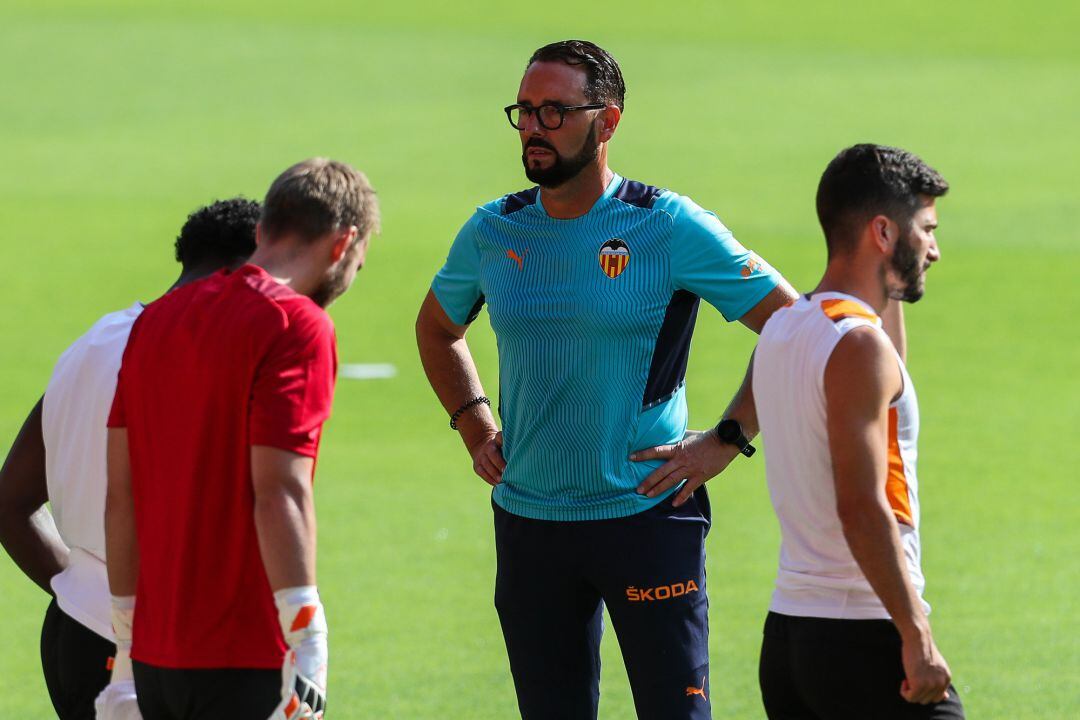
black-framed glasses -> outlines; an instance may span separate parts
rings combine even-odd
[[[583,110],[601,109],[606,107],[605,103],[568,106],[548,102],[537,107],[520,103],[507,106],[504,110],[511,125],[517,130],[525,130],[529,115],[535,113],[539,123],[544,129],[555,130],[561,128],[567,112]]]

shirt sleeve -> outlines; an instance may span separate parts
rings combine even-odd
[[[671,244],[671,270],[673,283],[676,288],[689,291],[709,302],[729,321],[737,320],[764,298],[781,280],[779,273],[757,255],[744,247],[714,213],[705,210],[686,198],[675,196],[674,200],[668,200],[666,209],[673,215],[674,226]]]
[[[122,365],[118,373],[116,388],[110,411],[107,420],[106,426],[109,428],[125,428],[127,426],[123,395],[123,383],[124,373]]]
[[[480,312],[484,302],[480,276],[480,264],[476,229],[482,218],[479,210],[460,230],[451,247],[445,263],[435,276],[431,288],[436,298],[451,321],[458,325],[466,325],[472,322]]]
[[[320,309],[313,308],[291,314],[288,325],[273,342],[258,368],[253,386],[250,423],[250,444],[268,446],[311,457],[316,457],[322,426],[330,414],[337,369],[336,342],[333,326],[328,316]]]
[[[106,422],[106,428],[127,428],[125,397],[125,376],[131,371],[128,369],[129,357],[138,340],[141,316],[135,320],[121,357],[121,365],[118,371],[117,380],[114,396]]]

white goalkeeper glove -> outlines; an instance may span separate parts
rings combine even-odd
[[[322,720],[325,711],[328,653],[327,638],[328,630],[324,611],[315,585],[278,590],[274,595],[283,634],[289,648],[282,669],[282,699],[269,720]]]
[[[117,650],[112,662],[110,682],[95,700],[95,712],[97,720],[142,720],[137,703],[130,654],[135,600],[133,596],[116,597],[112,596],[112,624],[115,637]]]

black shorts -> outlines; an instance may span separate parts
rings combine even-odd
[[[901,639],[893,623],[887,620],[844,620],[789,616],[771,612],[766,617],[759,669],[759,677],[763,701],[769,720],[963,720],[964,711],[956,689],[950,685],[947,699],[941,703],[925,705],[907,703],[899,693],[904,673],[901,659]]]
[[[282,674],[280,670],[224,668],[220,669],[182,669],[160,668],[133,660],[133,668],[138,704],[143,720],[267,720],[281,700]]]
[[[612,520],[580,521],[535,520],[514,515],[494,506],[497,565],[495,600],[505,640],[521,715],[526,720],[595,720],[598,708],[603,605],[607,605],[628,673],[638,718],[645,720],[699,720],[711,717],[708,677],[708,626],[704,542],[712,517],[703,487],[684,505],[673,509],[670,497],[645,512]]]
[[[43,624],[41,638],[41,659],[47,690],[59,720],[94,720],[94,701],[110,680],[110,661],[115,653],[115,645],[61,611],[54,598],[48,606]]]

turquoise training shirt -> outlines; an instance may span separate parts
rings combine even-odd
[[[767,263],[741,245],[715,215],[676,193],[615,176],[594,206],[583,216],[568,220],[551,218],[544,210],[537,187],[481,205],[458,234],[431,288],[450,320],[463,326],[472,322],[486,303],[498,346],[500,378],[499,408],[507,467],[492,499],[507,512],[531,518],[564,521],[614,518],[642,512],[666,497],[646,498],[634,489],[661,462],[630,462],[631,451],[681,440],[688,426],[684,382],[692,334],[700,297],[718,309],[729,322],[740,318],[776,286],[781,278]]]

